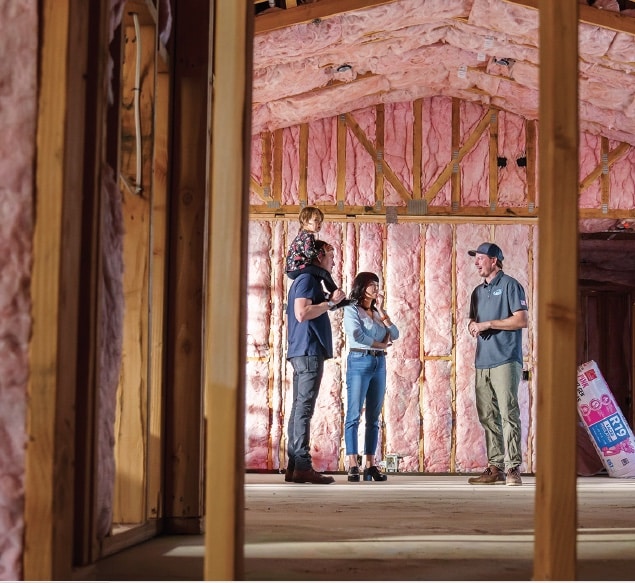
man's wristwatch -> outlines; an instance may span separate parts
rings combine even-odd
[[[336,304],[332,301],[330,300],[329,299],[327,303],[329,308],[329,309],[335,307]]]

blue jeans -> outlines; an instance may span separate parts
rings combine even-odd
[[[288,439],[287,450],[289,462],[289,466],[301,470],[306,470],[312,468],[312,462],[309,445],[310,437],[310,423],[313,415],[323,373],[324,361],[324,356],[298,356],[289,359],[293,368],[293,402],[288,424]]]
[[[386,363],[385,356],[376,356],[355,352],[349,352],[347,359],[346,381],[347,385],[347,409],[345,423],[345,437],[346,455],[358,455],[358,430],[362,408],[366,402],[364,455],[375,455],[378,441],[379,429],[379,417],[382,409],[386,387]]]

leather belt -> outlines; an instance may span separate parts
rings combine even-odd
[[[352,352],[356,352],[361,353],[366,355],[377,356],[385,356],[386,352],[382,350],[363,349],[357,348],[350,348],[351,353]]]

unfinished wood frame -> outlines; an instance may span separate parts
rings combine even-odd
[[[208,210],[209,229],[207,243],[205,310],[205,359],[203,370],[207,435],[206,467],[209,477],[205,486],[206,513],[205,520],[206,529],[204,575],[205,580],[224,580],[241,579],[243,571],[244,469],[244,391],[246,340],[246,287],[247,213],[250,158],[251,72],[252,68],[253,14],[242,2],[220,2],[216,4],[215,21],[212,28],[214,88],[212,106],[212,126],[209,156],[211,201]]]
[[[98,341],[97,334],[100,216],[100,175],[102,156],[102,141],[107,98],[102,81],[106,68],[105,57],[95,47],[106,46],[108,2],[90,3],[72,0],[40,3],[41,40],[38,106],[37,163],[35,170],[35,221],[31,288],[33,325],[30,346],[29,408],[27,421],[29,436],[26,455],[24,580],[71,579],[73,563],[90,560],[94,534],[92,484],[88,478],[92,474],[93,449],[81,442],[94,432],[95,380]],[[79,385],[83,387],[80,399],[76,391]]]
[[[540,4],[540,175],[541,211],[539,225],[538,338],[537,428],[534,569],[534,580],[576,580],[576,424],[577,416],[576,395],[578,248],[578,4],[577,0],[554,1],[542,0]],[[560,55],[557,61],[550,57],[555,54]]]
[[[337,186],[334,203],[319,205],[325,213],[369,220],[385,218],[386,213],[384,202],[384,179],[390,183],[405,204],[390,209],[401,220],[427,220],[434,217],[454,216],[459,217],[498,217],[537,218],[539,209],[536,203],[536,180],[537,120],[525,120],[526,152],[526,205],[511,207],[499,201],[498,184],[498,120],[500,111],[495,108],[487,110],[475,128],[460,142],[460,100],[452,99],[452,144],[450,157],[440,173],[425,192],[421,192],[421,99],[412,103],[414,120],[411,139],[414,145],[413,172],[414,187],[403,184],[386,161],[383,154],[383,106],[376,106],[375,140],[371,140],[358,124],[353,113],[340,114],[337,118]],[[307,203],[307,159],[301,148],[299,155],[299,205],[281,204],[279,198],[273,199],[267,194],[279,188],[282,153],[277,149],[282,147],[282,138],[271,139],[272,135],[279,136],[280,129],[273,134],[266,132],[261,133],[262,147],[260,164],[262,171],[260,182],[251,175],[251,189],[265,204],[250,204],[251,217],[282,216],[296,217],[301,206]],[[609,178],[611,167],[624,158],[633,147],[623,142],[610,151],[607,138],[602,137],[601,142],[600,162],[579,182],[579,193],[599,180],[602,186],[602,203],[596,208],[584,208],[579,210],[581,218],[624,218],[635,217],[635,209],[622,209],[610,208],[610,189]],[[460,201],[461,183],[461,163],[485,133],[489,138],[489,206],[472,207],[462,206]],[[356,139],[375,163],[375,204],[367,206],[348,205],[345,201],[346,185],[346,145],[348,139]],[[434,199],[444,186],[451,183],[451,205],[434,205]],[[419,211],[412,212],[408,201],[425,200]],[[308,124],[301,124],[301,135],[307,142],[310,138]],[[351,130],[349,135],[344,130],[344,126]]]
[[[169,215],[170,246],[169,250],[168,299],[170,307],[167,320],[165,401],[166,421],[166,452],[164,528],[168,532],[202,533],[204,509],[204,443],[202,371],[203,361],[203,298],[207,201],[208,195],[206,190],[207,172],[209,73],[209,49],[207,43],[201,41],[210,37],[211,4],[202,0],[181,0],[175,4],[174,52],[172,59],[172,82],[174,88],[172,114],[172,135]]]

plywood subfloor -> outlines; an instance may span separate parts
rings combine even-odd
[[[337,475],[335,484],[324,486],[286,484],[280,474],[246,474],[244,579],[253,580],[531,580],[533,567],[533,523],[535,478],[523,475],[524,486],[468,486],[466,476],[437,476],[391,475],[386,483],[349,484],[344,475]],[[578,580],[632,580],[635,576],[635,481],[595,477],[578,479]],[[95,569],[95,580],[201,580],[203,571],[204,536],[158,537],[99,562]]]

